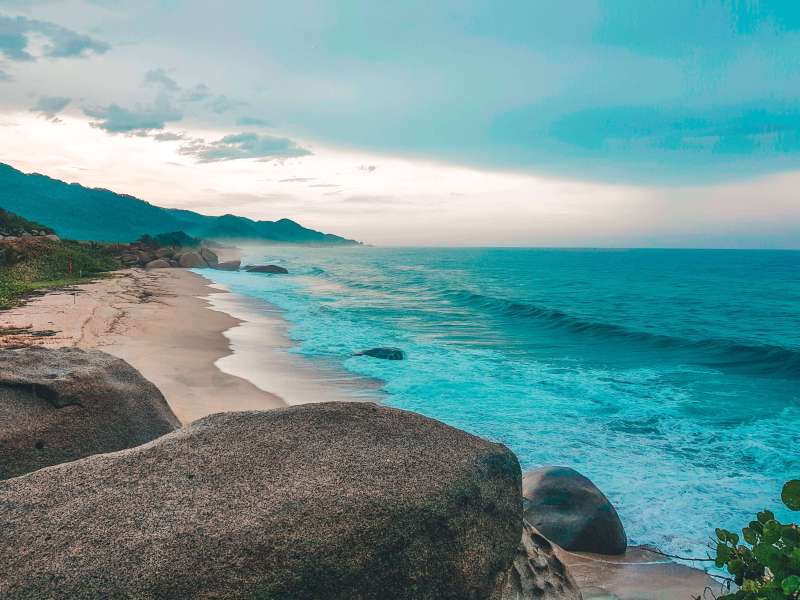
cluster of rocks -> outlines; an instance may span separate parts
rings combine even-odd
[[[137,242],[120,248],[118,257],[122,264],[128,267],[139,267],[148,269],[169,268],[212,268],[224,270],[238,270],[240,266],[240,261],[220,262],[218,256],[213,251],[206,247],[201,247],[197,249],[187,249],[171,247],[164,247],[154,248],[141,242]]]
[[[363,402],[319,403],[276,410],[213,414],[182,428],[157,389],[126,362],[99,351],[31,348],[0,353],[0,597],[16,600],[32,598],[260,598],[526,600],[581,600],[580,591],[548,539],[583,540],[588,530],[607,535],[588,521],[608,518],[591,486],[563,471],[522,475],[515,455],[506,448],[417,414]],[[567,481],[563,499],[550,492],[557,478]],[[589,510],[564,521],[574,502],[573,512]]]
[[[54,241],[58,241],[60,240],[59,236],[48,232],[44,230],[32,230],[30,231],[18,232],[12,233],[0,231],[0,242],[13,242],[21,240],[34,239],[45,239]]]

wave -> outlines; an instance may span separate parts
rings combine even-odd
[[[654,349],[693,354],[689,358],[691,363],[700,366],[753,375],[767,375],[794,379],[800,377],[800,352],[782,346],[749,344],[723,339],[700,339],[696,340],[632,329],[616,324],[583,319],[560,310],[497,298],[463,290],[443,292],[447,299],[513,319],[531,319],[546,327],[581,335],[644,345]]]

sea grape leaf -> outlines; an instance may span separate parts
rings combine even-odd
[[[759,536],[757,532],[750,527],[743,528],[743,536],[745,541],[751,545],[757,544]]]
[[[788,596],[800,591],[800,576],[796,575],[792,575],[783,579],[781,584],[784,594]]]
[[[757,516],[759,523],[764,524],[771,520],[774,520],[774,515],[770,510],[765,510],[758,513]]]
[[[800,530],[798,530],[797,526],[791,525],[786,525],[782,527],[781,538],[788,546],[795,546],[800,545]]]
[[[780,540],[782,531],[781,523],[773,519],[764,524],[763,541],[768,544],[773,544]]]
[[[796,511],[800,511],[800,480],[789,480],[784,486],[781,494],[781,498],[785,505],[791,510]]]

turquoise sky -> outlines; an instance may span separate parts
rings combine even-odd
[[[160,203],[180,201],[167,165],[195,168],[193,179],[217,182],[192,191],[207,211],[241,210],[251,216],[294,216],[353,237],[389,236],[378,217],[360,229],[368,210],[390,222],[403,222],[412,206],[448,205],[438,215],[428,212],[431,235],[401,240],[405,243],[426,243],[470,207],[473,216],[452,243],[471,242],[476,227],[487,243],[531,243],[582,243],[796,247],[800,238],[800,206],[796,194],[800,169],[800,2],[768,0],[407,0],[402,2],[335,0],[0,0],[0,125],[19,151],[0,151],[0,160],[93,184],[113,185]],[[492,173],[463,190],[456,172],[430,170],[430,164]],[[515,207],[486,221],[480,215],[495,199],[514,197]],[[119,161],[112,168],[95,155],[99,147]],[[52,148],[74,135],[82,138],[67,150]],[[516,226],[526,219],[542,228],[527,233]],[[385,160],[417,161],[388,169]],[[131,140],[150,140],[152,149],[143,150]],[[578,201],[570,183],[602,188],[581,188]],[[151,166],[154,173],[143,179],[136,170]],[[503,173],[537,180],[497,179]],[[596,220],[608,216],[600,238]],[[553,180],[565,185],[557,190],[542,183]],[[143,161],[134,169],[132,152]]]

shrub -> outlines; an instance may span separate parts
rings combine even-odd
[[[717,542],[715,563],[718,568],[726,568],[740,588],[735,592],[722,597],[733,600],[800,600],[800,531],[797,524],[784,524],[779,522],[771,511],[764,510],[742,530],[742,544],[738,534],[722,529],[716,529]],[[800,511],[800,480],[791,480],[784,485],[781,496],[783,502],[791,511]]]

